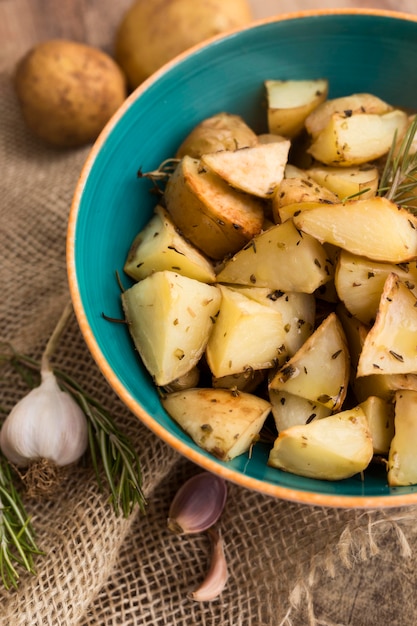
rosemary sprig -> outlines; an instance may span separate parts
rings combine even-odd
[[[378,190],[378,195],[383,196],[395,203],[409,210],[413,213],[417,211],[416,207],[411,205],[417,198],[417,151],[412,151],[413,144],[417,130],[417,116],[415,116],[399,145],[397,147],[397,133],[395,133],[391,147],[386,159],[384,168],[381,177]]]
[[[54,373],[62,389],[72,395],[85,413],[89,430],[89,449],[92,463],[101,489],[100,466],[101,461],[110,492],[110,501],[117,516],[122,512],[126,518],[137,504],[144,513],[146,505],[146,500],[142,488],[142,478],[138,455],[128,439],[119,429],[110,415],[100,403],[90,395],[71,377],[60,369],[52,368]],[[41,363],[27,355],[19,353],[9,346],[9,353],[0,354],[0,361],[7,361],[31,388],[35,387],[40,382],[33,376],[33,372],[40,373]]]
[[[153,191],[163,196],[165,185],[176,168],[181,159],[169,158],[164,161],[159,165],[157,169],[147,172],[143,172],[141,167],[137,173],[138,178],[147,178],[154,184]]]
[[[37,547],[31,523],[18,492],[15,487],[11,468],[7,460],[0,453],[0,577],[6,589],[18,586],[19,568],[23,568],[30,573],[34,573],[34,567],[33,556],[42,553]]]

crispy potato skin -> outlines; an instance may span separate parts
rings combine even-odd
[[[83,145],[94,141],[104,126],[125,99],[127,93],[126,80],[121,69],[107,54],[95,48],[76,42],[65,40],[50,40],[33,47],[19,62],[15,70],[14,85],[25,122],[34,134],[49,144],[60,147],[74,147]]]

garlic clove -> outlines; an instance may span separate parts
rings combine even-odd
[[[227,496],[227,485],[224,479],[209,472],[202,472],[187,480],[177,492],[172,501],[169,511],[167,523],[169,530],[176,534],[189,534],[202,532],[208,529],[216,523],[223,511]]]
[[[226,584],[228,576],[228,571],[224,548],[224,542],[219,532],[212,528],[208,530],[212,545],[212,550],[210,566],[205,578],[199,587],[189,594],[189,598],[200,602],[211,601],[217,598],[223,590]]]
[[[32,390],[16,404],[4,422],[0,432],[0,448],[8,460],[17,466],[26,467],[33,461],[39,459],[47,459],[59,466],[68,465],[78,460],[86,450],[88,443],[88,429],[86,417],[77,403],[69,394],[61,390],[52,371],[46,370],[42,372],[41,384]]]

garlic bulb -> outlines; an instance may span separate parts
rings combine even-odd
[[[210,537],[212,545],[212,550],[210,566],[208,570],[205,578],[198,588],[189,594],[190,599],[201,602],[207,601],[211,601],[217,598],[223,590],[226,584],[228,576],[228,571],[224,548],[224,542],[219,532],[214,529],[209,529],[208,533]]]
[[[224,508],[227,495],[226,481],[222,478],[208,472],[202,472],[187,480],[178,491],[172,501],[169,511],[167,523],[170,530],[177,534],[187,534],[203,532],[215,524],[219,518]]]
[[[86,417],[77,403],[70,395],[59,388],[55,375],[50,369],[42,369],[40,386],[32,390],[16,404],[4,422],[0,432],[0,446],[3,453],[11,463],[21,467],[27,467],[34,461],[40,459],[46,459],[60,466],[68,465],[78,460],[86,450],[88,443],[88,430]]]

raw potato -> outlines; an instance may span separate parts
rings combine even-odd
[[[167,270],[171,271],[208,283],[215,282],[216,278],[213,266],[203,255],[181,236],[169,215],[161,205],[155,207],[154,215],[134,239],[124,266],[124,271],[136,281],[141,280],[153,272]]]
[[[126,96],[125,78],[121,70],[111,57],[98,49],[76,42],[64,40],[51,40],[39,44],[30,50],[17,65],[14,84],[26,124],[36,136],[48,143],[60,147],[71,147],[80,146],[94,141],[109,119],[123,102]]]
[[[296,227],[323,242],[327,242],[358,255],[365,256],[377,261],[383,261],[396,264],[406,262],[417,256],[417,218],[404,209],[399,208],[396,204],[382,197],[352,200],[345,203],[321,205],[303,212],[293,218]]]
[[[206,166],[217,174],[233,187],[249,194],[266,199],[272,197],[283,178],[291,142],[279,140],[275,142],[261,143],[255,146],[232,151],[222,151],[203,155],[201,159],[202,167]]]
[[[333,411],[340,410],[346,397],[350,371],[350,360],[346,338],[342,326],[335,313],[331,313],[307,340],[296,354],[275,374],[269,385],[270,390],[284,391],[302,397],[329,408]]]
[[[270,412],[270,404],[261,398],[251,394],[222,389],[198,388],[170,394],[162,398],[161,402],[168,414],[187,432],[197,445],[223,461],[229,461],[235,457],[248,451],[251,446],[255,442],[267,416]]]
[[[271,368],[280,356],[285,356],[285,348],[284,344],[286,336],[285,326],[280,312],[247,297],[241,293],[223,286],[219,286],[222,296],[219,313],[207,344],[206,353],[207,362],[213,375],[218,378],[247,371]]]
[[[417,441],[417,391],[402,391],[396,393],[395,402],[395,434],[390,447],[388,462],[388,484],[391,486],[412,485],[417,483],[417,457],[416,453]]]
[[[217,276],[218,282],[264,287],[274,290],[291,291],[312,293],[321,285],[330,279],[331,271],[326,253],[322,245],[314,238],[306,234],[302,236],[292,222],[288,221],[284,223],[276,225],[253,238],[251,242],[227,261]]]
[[[396,133],[401,137],[407,126],[407,114],[399,109],[381,115],[369,114],[348,115],[344,114],[334,114],[327,125],[314,139],[308,151],[315,159],[327,165],[351,166],[363,164],[379,158],[388,153],[392,145]]]
[[[159,2],[148,0],[136,0],[126,13],[117,30],[115,41],[115,58],[126,73],[131,88],[135,88],[144,80],[167,62],[192,46],[210,37],[231,29],[247,25],[252,21],[252,15],[250,5],[247,0],[198,0],[166,0]]]
[[[202,168],[200,160],[185,156],[180,162],[166,185],[164,197],[167,209],[176,225],[185,237],[210,258],[220,261],[226,255],[237,251],[262,229],[264,217],[262,200],[247,195],[232,189],[225,181],[215,174]]]
[[[397,275],[392,273],[387,278],[381,298],[375,323],[366,337],[359,360],[357,374],[359,376],[365,376],[371,374],[417,374],[417,299],[406,285],[400,281]]]
[[[299,134],[304,128],[304,123],[308,115],[320,104],[327,98],[328,92],[328,81],[325,79],[318,79],[314,80],[269,80],[265,81],[265,86],[267,94],[268,106],[268,112],[267,110],[269,132],[275,134],[282,135],[289,138],[293,138]]]
[[[279,434],[270,453],[268,465],[303,476],[324,480],[342,480],[365,470],[373,457],[373,447],[371,435],[367,419],[361,407],[355,408],[313,421],[307,424],[290,427]]]
[[[222,150],[235,150],[255,146],[258,142],[258,137],[240,116],[224,112],[221,112],[213,116],[205,119],[195,127],[184,140],[180,146],[176,154],[176,158],[181,158],[187,155],[194,158],[199,158],[203,155]]]
[[[169,271],[164,271],[152,274],[122,293],[122,304],[132,337],[145,366],[154,379],[157,385],[164,386],[183,376],[196,366],[204,351],[220,305],[220,293],[217,288]]]

